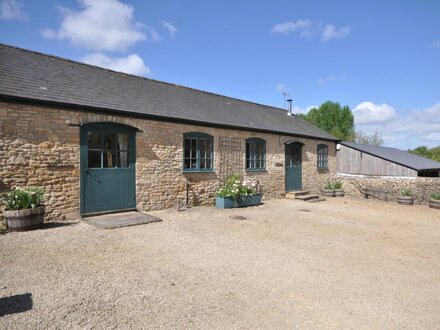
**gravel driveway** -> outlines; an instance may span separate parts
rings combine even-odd
[[[177,328],[240,329],[269,328],[440,328],[440,212],[423,206],[408,206],[357,199],[342,198],[314,204],[288,200],[272,200],[261,206],[244,209],[222,210],[206,207],[198,207],[184,212],[170,211],[154,212],[163,222],[111,230],[98,229],[80,222],[23,233],[9,233],[0,237],[0,329],[46,329]],[[237,216],[247,217],[237,221]]]

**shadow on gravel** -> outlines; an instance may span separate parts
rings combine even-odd
[[[46,222],[48,223],[44,223],[42,227],[38,229],[42,230],[55,228],[69,226],[78,224],[80,222]]]
[[[32,309],[33,305],[32,294],[30,293],[26,293],[24,294],[16,295],[8,297],[0,298],[0,317],[5,315],[19,313],[27,311]]]

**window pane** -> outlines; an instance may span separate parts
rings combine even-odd
[[[119,154],[117,165],[118,168],[127,168],[129,167],[128,160],[128,152],[126,151],[120,151]]]
[[[112,168],[116,167],[117,163],[116,158],[116,152],[114,151],[105,150],[103,154],[103,167],[106,168]]]
[[[113,150],[117,150],[117,135],[113,133],[105,133],[104,136],[104,149]]]
[[[207,161],[206,159],[206,169],[212,169],[212,161],[208,159]]]
[[[197,156],[197,140],[195,139],[191,139],[191,158],[196,158]]]
[[[206,169],[206,161],[207,160],[204,159],[200,160],[200,169]]]
[[[202,158],[206,158],[206,139],[200,139],[199,143],[200,147],[200,153],[199,157]]]
[[[102,136],[101,134],[97,132],[93,132],[89,131],[88,134],[88,148],[91,149],[101,149],[102,147]]]
[[[189,159],[185,159],[184,164],[184,169],[190,169],[191,164],[191,160]]]
[[[89,149],[88,154],[88,168],[101,168],[101,151],[90,151]]]
[[[121,133],[117,134],[118,149],[116,150],[127,151],[128,151],[128,147],[129,141],[128,134],[124,134]]]

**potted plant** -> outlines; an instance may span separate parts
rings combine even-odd
[[[414,201],[411,190],[409,189],[403,189],[400,194],[397,198],[397,202],[400,204],[405,205],[413,205]]]
[[[256,192],[256,189],[249,184],[243,183],[242,182],[238,174],[234,174],[227,179],[223,187],[222,187],[217,191],[215,200],[217,208],[231,208],[248,206],[252,206],[261,204],[261,200],[262,194]]]
[[[34,229],[41,227],[44,221],[44,206],[42,206],[43,196],[44,195],[43,188],[39,187],[28,187],[30,188],[21,189],[17,188],[7,193],[3,194],[2,201],[5,207],[4,216],[7,222],[8,230],[15,231],[24,231]]]
[[[440,193],[436,194],[431,195],[431,198],[429,202],[429,207],[432,208],[436,209],[440,209]]]
[[[342,182],[340,181],[335,181],[333,185],[333,187],[335,192],[335,196],[338,197],[343,197],[344,195],[344,190],[342,188]]]
[[[321,193],[322,193],[323,196],[330,197],[335,197],[335,191],[334,184],[328,181],[325,185],[324,188]]]

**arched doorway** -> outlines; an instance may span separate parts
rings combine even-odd
[[[85,214],[101,212],[117,211],[127,209],[134,209],[136,206],[135,189],[135,164],[136,160],[135,149],[135,135],[136,129],[126,125],[111,123],[93,123],[81,125],[80,142],[80,173],[81,199],[80,204],[81,214]]]
[[[299,142],[287,142],[285,148],[285,185],[286,191],[301,190],[302,188],[302,150],[303,144]]]

